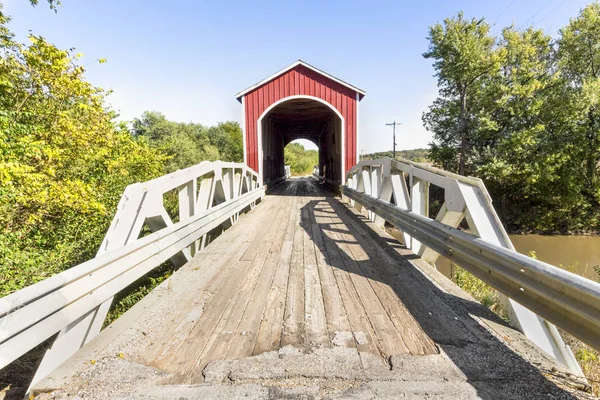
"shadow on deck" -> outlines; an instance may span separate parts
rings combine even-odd
[[[312,397],[382,397],[394,398],[404,394],[413,398],[555,398],[565,399],[578,398],[544,377],[554,364],[526,339],[380,229],[372,227],[365,218],[312,178],[293,178],[271,189],[263,202],[247,214],[166,281],[91,342],[51,379],[44,381],[45,389],[61,387],[65,392],[99,397],[98,386],[121,388],[110,395],[173,397],[217,398],[242,397],[251,394],[258,398],[300,398],[310,392],[282,392],[282,387],[295,385],[317,387]],[[257,388],[266,390],[261,397],[250,391]],[[454,383],[459,391],[444,393]],[[124,359],[115,358],[114,354],[125,354]],[[90,366],[89,360],[103,360]],[[225,390],[216,394],[215,386]],[[533,366],[533,361],[548,371]]]
[[[301,224],[312,240],[323,254],[331,254],[331,244],[337,248],[339,257],[327,257],[328,264],[337,269],[360,275],[372,282],[378,282],[391,288],[424,332],[464,375],[482,399],[555,397],[560,398],[576,398],[547,379],[541,371],[507,345],[511,338],[504,336],[502,341],[482,325],[482,321],[489,321],[511,333],[519,340],[527,339],[482,305],[466,296],[456,296],[443,289],[435,279],[446,279],[446,285],[455,286],[439,273],[434,279],[414,265],[409,260],[421,260],[395,239],[370,224],[368,218],[337,198],[325,185],[310,178],[297,178],[283,184],[272,192],[271,196],[286,196],[323,197],[319,200],[311,199],[302,209],[318,227],[316,232],[311,224]],[[314,235],[319,231],[325,234],[323,240]],[[381,345],[379,349],[383,357],[390,356],[382,349]]]

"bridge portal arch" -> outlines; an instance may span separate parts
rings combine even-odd
[[[313,141],[319,148],[319,167],[330,183],[340,183],[344,181],[345,173],[356,164],[358,159],[359,121],[359,102],[364,97],[365,92],[302,61],[299,60],[284,69],[237,94],[236,98],[242,103],[243,115],[244,160],[247,165],[259,173],[262,183],[268,184],[284,176],[283,151],[286,144],[295,139],[303,138]]]
[[[342,182],[343,178],[345,159],[343,150],[345,146],[345,119],[341,112],[328,102],[318,97],[307,95],[293,95],[281,99],[273,103],[262,113],[257,122],[259,161],[258,171],[261,181],[268,184],[285,175],[283,154],[286,145],[296,139],[306,139],[312,141],[319,148],[319,163],[320,173],[333,182]]]

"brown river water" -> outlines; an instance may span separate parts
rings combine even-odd
[[[534,250],[538,259],[545,262],[570,271],[596,281],[600,281],[600,277],[594,267],[600,266],[600,236],[554,235],[545,235],[528,234],[524,235],[510,235],[511,240],[516,250],[521,253],[527,255]],[[454,274],[454,269],[450,261],[441,256],[436,263],[438,270],[451,279]],[[396,237],[395,232],[389,232]]]

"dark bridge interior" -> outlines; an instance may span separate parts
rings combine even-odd
[[[326,105],[312,99],[293,99],[284,102],[273,108],[261,121],[263,163],[262,167],[264,184],[268,184],[285,175],[284,166],[284,149],[287,144],[296,139],[306,139],[311,141],[319,147],[319,173],[332,181],[341,182],[341,167],[342,155],[341,150],[342,128],[342,122],[339,116]]]

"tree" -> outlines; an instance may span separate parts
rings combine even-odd
[[[292,142],[287,145],[284,150],[284,159],[285,165],[289,165],[290,169],[293,174],[301,175],[310,174],[315,166],[318,165],[318,151],[314,150],[306,150],[301,144]]]
[[[0,24],[3,33],[0,45],[0,149],[0,225],[4,228],[0,237],[0,297],[15,290],[93,257],[111,220],[120,197],[126,185],[162,174],[165,158],[161,152],[151,148],[144,139],[132,138],[124,126],[113,121],[114,113],[107,109],[105,103],[106,92],[83,80],[84,68],[78,64],[79,55],[59,49],[38,36],[31,35],[29,46],[16,42],[4,24]]]
[[[131,132],[133,136],[147,138],[152,145],[169,155],[170,159],[167,163],[166,172],[171,172],[191,166],[205,160],[212,161],[220,160],[224,161],[243,162],[242,137],[242,132],[238,122],[223,122],[208,128],[198,123],[182,123],[169,121],[162,113],[146,111],[140,118],[136,118],[132,123]]]
[[[456,121],[456,128],[451,131],[445,131],[448,135],[448,146],[459,141],[459,155],[458,170],[460,174],[465,174],[465,161],[467,156],[469,136],[469,98],[474,95],[480,80],[486,75],[498,69],[499,59],[494,48],[495,39],[489,35],[490,26],[482,19],[465,20],[462,11],[456,17],[443,20],[443,24],[436,24],[429,29],[429,50],[422,55],[435,60],[433,65],[437,76],[441,95],[445,101],[441,106],[449,109],[457,107],[452,102],[458,102],[458,115]]]
[[[569,24],[560,31],[558,58],[561,70],[569,83],[566,94],[575,101],[570,103],[571,123],[569,129],[580,138],[579,150],[583,161],[587,187],[585,193],[595,207],[600,206],[600,185],[599,181],[600,151],[600,3],[596,2],[589,5],[582,10],[577,18],[571,19]]]
[[[530,28],[521,31],[511,27],[503,29],[500,38],[489,37],[486,26],[479,20],[464,21],[461,15],[430,28],[430,51],[423,55],[434,59],[441,93],[423,116],[424,126],[435,134],[430,150],[431,160],[445,169],[471,173],[484,179],[502,219],[514,230],[546,232],[589,230],[597,231],[600,227],[600,45],[600,3],[593,3],[587,7],[561,31],[559,39],[554,41],[541,30]],[[470,100],[465,105],[463,94]]]

